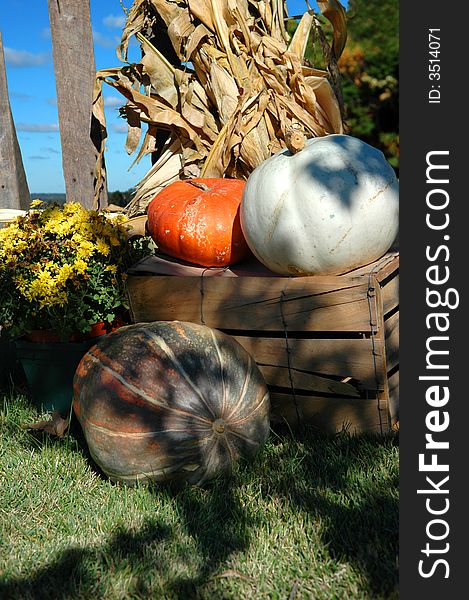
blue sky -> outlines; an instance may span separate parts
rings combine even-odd
[[[10,101],[30,191],[34,193],[51,193],[64,192],[54,73],[52,57],[52,46],[46,0],[5,0],[0,15],[0,25],[5,55]],[[106,158],[109,191],[126,190],[137,184],[150,166],[150,157],[145,157],[129,171],[134,158],[125,152],[125,122],[118,117],[118,108],[122,103],[122,97],[108,86],[104,88],[108,133]],[[96,69],[120,66],[115,50],[120,38],[124,16],[119,0],[90,0]],[[286,0],[290,15],[302,14],[307,8],[305,0]],[[129,61],[138,61],[140,56],[139,47],[135,44],[129,53]],[[131,7],[132,0],[124,0],[124,6]],[[310,6],[317,8],[316,2],[312,1]],[[347,2],[341,1],[347,7]]]

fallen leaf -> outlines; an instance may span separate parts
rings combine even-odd
[[[37,423],[27,424],[21,425],[25,429],[30,429],[41,430],[49,434],[57,437],[62,438],[69,425],[69,418],[64,419],[58,411],[53,411],[52,415],[50,420],[44,420]]]

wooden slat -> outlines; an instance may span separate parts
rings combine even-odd
[[[134,265],[129,270],[129,274],[154,275],[166,275],[188,277],[263,277],[278,277],[278,275],[272,272],[255,258],[243,261],[234,265],[223,267],[203,267],[160,253],[146,257]]]
[[[296,400],[299,410],[300,418],[302,423],[314,426],[325,432],[338,432],[345,426],[350,433],[372,432],[385,433],[389,430],[388,411],[387,403],[383,400],[367,399],[328,398],[316,396],[303,396],[297,395]],[[289,395],[271,392],[271,416],[273,424],[285,421],[293,428],[298,427],[298,420],[296,408],[293,397]]]
[[[374,302],[371,303],[372,313],[372,319],[375,324],[374,331],[372,338],[373,349],[375,360],[375,372],[384,378],[384,390],[376,389],[377,395],[380,399],[380,408],[386,407],[386,431],[388,431],[390,426],[389,409],[388,405],[389,393],[387,377],[386,343],[385,336],[385,327],[383,301],[383,289],[377,282],[374,291]],[[384,413],[379,412],[382,420],[384,419]]]
[[[307,372],[307,376],[314,377],[308,386],[302,389],[326,392],[331,392],[331,389],[326,389],[330,380],[326,379],[322,381],[322,387],[313,387],[321,385],[316,380],[321,379],[318,374],[325,376],[338,376],[342,378],[351,377],[357,380],[364,388],[372,390],[376,389],[376,381],[371,339],[296,339],[289,337],[288,344],[290,355],[290,366],[297,371]],[[258,364],[282,368],[278,374],[270,373],[268,383],[279,386],[289,386],[288,375],[288,357],[284,338],[270,338],[250,336],[234,336],[237,341],[251,354]],[[303,376],[295,372],[295,386],[305,385]],[[342,386],[337,386],[333,392],[349,395]],[[384,373],[378,373],[379,385],[383,385]],[[261,336],[263,332],[257,332]],[[287,381],[287,384],[279,382]]]
[[[376,279],[380,282],[384,281],[388,277],[393,273],[397,272],[399,268],[399,262],[400,260],[399,253],[388,253],[384,258],[381,264],[382,265],[376,272]],[[378,265],[380,264],[378,261]]]
[[[340,277],[360,277],[364,278],[370,276],[374,276],[378,281],[382,281],[386,277],[397,269],[399,265],[399,254],[395,252],[389,252],[372,263],[358,268]]]
[[[302,371],[298,371],[290,368],[258,364],[260,370],[266,382],[270,385],[277,387],[289,388],[296,393],[301,393],[305,391],[319,393],[333,394],[358,398],[362,396],[353,385],[332,379],[324,376],[320,376]]]
[[[399,421],[399,369],[388,378],[389,394],[389,411],[390,415],[391,423],[394,424]]]
[[[234,277],[273,277],[284,280],[288,279],[271,271],[256,259],[252,258],[227,267],[203,267],[164,254],[160,253],[147,257],[132,267],[129,272],[133,274],[148,274],[182,276],[200,276],[209,277],[213,276]],[[363,279],[370,274],[376,273],[377,275],[381,272],[376,270],[379,265],[394,260],[395,254],[388,255],[369,265],[353,270],[346,274],[338,276],[309,276],[301,278],[305,281],[325,281],[327,277],[327,281],[334,282],[340,288],[345,280],[350,283],[357,279]],[[145,219],[147,217],[137,217]]]
[[[30,197],[25,173],[10,106],[7,84],[2,38],[0,33],[0,208],[19,209],[29,209]]]
[[[387,282],[381,289],[381,294],[383,305],[383,312],[384,316],[399,305],[399,276],[398,274]]]
[[[399,363],[399,312],[397,312],[387,319],[386,319],[384,324],[385,334],[386,360],[386,369],[389,371]]]
[[[367,294],[367,283],[359,278],[320,277],[316,278],[227,278],[220,277],[198,278],[161,276],[130,276],[128,280],[129,297],[134,320],[138,322],[160,320],[179,320],[202,323],[214,328],[273,331],[283,331],[285,325],[289,331],[331,331],[368,332],[370,328]]]
[[[383,306],[383,315],[385,315],[399,305],[399,253],[389,253],[373,264],[360,268],[353,272],[354,276],[360,275],[364,279],[376,288],[376,284],[381,284],[381,299]]]
[[[97,150],[91,138],[92,122],[92,96],[96,70],[95,66],[89,0],[48,0],[49,13],[51,28],[58,106],[63,168],[67,199],[79,202],[87,208],[97,208],[93,205],[94,191],[94,173],[97,156]],[[107,205],[107,192],[103,189],[100,200],[101,207]]]

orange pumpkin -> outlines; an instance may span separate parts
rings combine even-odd
[[[158,193],[148,206],[148,231],[161,251],[171,256],[204,266],[225,266],[238,262],[251,254],[240,227],[239,208],[245,182],[237,179],[214,179],[207,178],[178,181],[171,184]]]

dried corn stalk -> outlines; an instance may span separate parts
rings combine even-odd
[[[342,116],[332,71],[346,41],[345,11],[337,0],[319,2],[321,11],[334,27],[333,47],[329,49],[314,11],[305,12],[291,40],[285,28],[286,14],[285,0],[135,0],[128,14],[118,53],[122,61],[126,62],[129,39],[133,34],[141,42],[142,56],[140,63],[97,72],[94,99],[94,113],[101,124],[103,141],[101,152],[102,158],[106,134],[102,94],[102,81],[116,88],[128,101],[122,111],[128,122],[127,151],[131,154],[137,150],[141,136],[141,124],[146,123],[148,127],[136,159],[154,151],[157,131],[163,129],[170,134],[158,160],[137,187],[137,193],[128,208],[129,216],[144,213],[148,203],[160,189],[180,178],[200,176],[247,178],[254,168],[285,145],[284,138],[288,129],[295,128],[310,137],[342,132]],[[318,35],[329,64],[329,72],[303,65],[306,43],[312,31]],[[105,177],[103,160],[99,160],[97,166],[97,192]]]

